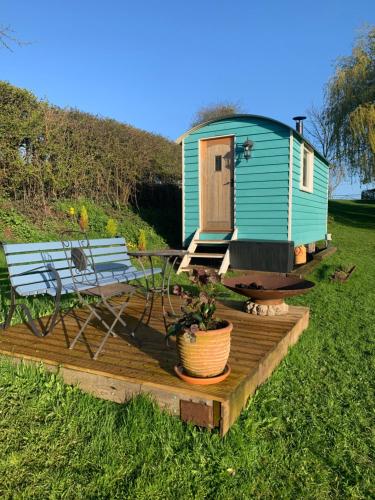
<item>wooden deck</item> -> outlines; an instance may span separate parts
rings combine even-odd
[[[65,317],[64,321],[57,325],[52,335],[43,339],[34,337],[26,325],[17,325],[0,334],[0,353],[13,358],[45,363],[48,369],[59,371],[66,383],[78,385],[81,389],[101,398],[112,400],[120,403],[141,392],[150,393],[160,405],[176,416],[206,427],[219,427],[221,434],[225,434],[237,418],[250,396],[261,383],[265,381],[287,353],[289,347],[295,343],[304,329],[308,326],[309,310],[303,307],[290,307],[289,315],[274,317],[257,317],[240,311],[241,303],[227,302],[218,304],[218,316],[232,321],[234,325],[230,361],[232,371],[228,379],[219,384],[208,386],[190,386],[176,377],[173,368],[177,361],[174,340],[169,348],[165,346],[160,303],[156,303],[149,327],[143,326],[137,333],[143,344],[139,347],[126,337],[110,338],[98,360],[92,361],[88,344],[96,345],[102,337],[99,327],[89,327],[86,331],[86,342],[78,343],[74,351],[67,348],[86,313],[78,311]],[[133,298],[128,309],[129,326],[138,319],[144,302],[138,298]]]

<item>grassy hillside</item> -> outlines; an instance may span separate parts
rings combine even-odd
[[[0,364],[0,494],[6,498],[49,498],[194,499],[213,498],[217,499],[282,498],[356,499],[373,497],[374,469],[373,408],[375,355],[374,351],[375,329],[374,314],[375,292],[375,204],[359,202],[331,202],[330,207],[330,228],[339,251],[320,265],[311,276],[317,285],[310,293],[292,302],[311,306],[311,324],[266,384],[259,389],[223,441],[216,432],[209,433],[184,424],[162,412],[144,397],[122,405],[99,400],[66,386],[54,375],[46,373],[42,367],[12,366],[4,359]],[[348,282],[343,284],[330,282],[329,277],[336,267],[356,264],[357,268]]]
[[[33,207],[29,205],[19,204],[2,199],[0,203],[0,235],[1,241],[13,242],[18,241],[26,242],[35,241],[59,240],[63,231],[72,230],[79,230],[77,219],[83,206],[87,209],[89,221],[89,236],[94,237],[108,237],[107,224],[110,218],[117,222],[117,233],[126,237],[130,247],[137,247],[140,231],[145,231],[149,248],[153,248],[166,245],[166,241],[158,234],[151,223],[147,223],[137,212],[126,206],[115,209],[109,205],[101,205],[88,200],[82,199],[75,201],[58,201],[44,208],[39,206]],[[75,214],[70,217],[69,212],[70,207],[74,208]],[[155,218],[163,216],[156,210]]]

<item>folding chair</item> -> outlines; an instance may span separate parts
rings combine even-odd
[[[127,325],[122,316],[124,311],[131,297],[136,292],[136,287],[119,281],[127,281],[131,276],[122,272],[116,279],[114,274],[108,278],[108,271],[104,273],[99,270],[97,255],[93,256],[93,250],[86,235],[80,232],[78,238],[62,241],[63,246],[71,277],[72,290],[76,293],[80,305],[89,310],[89,314],[68,348],[73,349],[84,333],[87,327],[93,319],[97,320],[105,327],[106,331],[102,340],[93,355],[93,359],[97,359],[110,335],[117,338],[115,327],[119,322],[125,329]],[[103,317],[103,306],[113,317],[113,321],[109,324]],[[109,269],[113,255],[109,254],[106,270]],[[125,297],[121,303],[113,303],[114,298]],[[103,248],[102,251],[104,255],[109,248]],[[134,331],[128,334],[135,339]],[[103,263],[99,267],[103,270]],[[95,300],[88,300],[94,298]]]

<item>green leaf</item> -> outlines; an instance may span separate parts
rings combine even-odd
[[[192,318],[198,321],[199,322],[201,322],[203,320],[202,315],[198,313],[194,313],[192,316]]]

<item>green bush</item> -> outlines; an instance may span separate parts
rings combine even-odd
[[[56,199],[77,199],[83,196],[102,204],[104,199],[113,206],[121,207],[135,197],[137,185],[153,181],[176,182],[180,177],[180,147],[159,135],[152,134],[113,120],[99,117],[73,109],[62,109],[38,100],[33,94],[4,82],[0,82],[0,121],[1,125],[0,144],[2,177],[0,194],[16,201],[32,202],[39,201],[43,206]]]
[[[37,239],[38,234],[29,223],[29,221],[22,215],[12,208],[0,208],[0,229],[4,236],[5,236],[4,241],[8,240],[17,239],[25,241],[29,241],[33,239]]]

